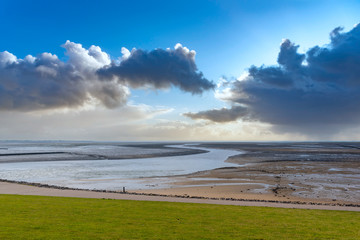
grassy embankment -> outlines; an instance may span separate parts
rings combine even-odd
[[[26,196],[0,195],[0,239],[360,239],[360,212],[287,209],[274,208],[229,206],[197,204],[155,202],[128,201],[120,200],[90,199]]]

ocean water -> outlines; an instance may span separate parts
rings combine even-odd
[[[0,163],[0,178],[9,180],[33,182],[68,187],[90,189],[120,190],[124,187],[129,190],[157,188],[168,187],[173,180],[166,176],[172,176],[188,174],[190,173],[218,168],[236,166],[236,164],[224,162],[230,156],[240,154],[240,151],[200,148],[187,145],[181,145],[177,147],[181,147],[200,149],[210,151],[206,153],[179,156],[133,159],[111,160],[58,161],[28,162]],[[93,152],[90,145],[88,151]],[[41,149],[36,150],[41,151]]]

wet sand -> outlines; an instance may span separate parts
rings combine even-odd
[[[216,197],[221,196],[227,198],[256,200],[260,199],[270,201],[313,203],[347,205],[360,205],[360,143],[354,143],[228,143],[209,143],[200,145],[204,147],[241,150],[246,153],[231,157],[226,161],[237,163],[238,167],[223,168],[200,172],[184,176],[179,176],[175,179],[171,188],[163,189],[142,190],[137,192],[173,195]]]
[[[58,142],[46,141],[42,142],[32,141],[0,141],[0,163],[42,162],[57,161],[103,160],[136,159],[160,157],[179,156],[206,153],[206,151],[198,149],[193,149],[181,147],[176,147],[166,146],[172,144],[152,143],[133,143],[129,144],[123,143],[82,142]]]
[[[109,198],[139,200],[192,202],[222,204],[229,204],[255,206],[268,206],[298,208],[336,209],[359,211],[360,205],[360,143],[344,143],[329,142],[325,143],[207,143],[200,144],[201,147],[237,150],[243,152],[226,160],[239,166],[209,170],[182,176],[164,177],[172,182],[170,188],[162,189],[152,189],[131,191],[132,194],[124,194],[104,192],[81,191],[65,189],[58,189],[20,185],[11,183],[0,183],[0,193],[9,194],[24,194],[54,196]],[[147,181],[151,184],[152,179],[148,177]],[[161,148],[160,144],[155,147]]]
[[[347,206],[306,204],[298,204],[263,201],[262,200],[256,201],[212,199],[208,198],[180,197],[170,196],[162,196],[139,194],[116,193],[110,192],[101,192],[81,190],[60,189],[45,187],[39,187],[22,184],[4,182],[0,182],[0,194],[27,195],[49,196],[62,197],[92,198],[105,199],[118,199],[125,200],[148,201],[180,202],[185,203],[213,204],[226,205],[249,206],[272,207],[285,208],[308,209],[333,210],[350,211],[360,211],[360,206],[354,207]]]

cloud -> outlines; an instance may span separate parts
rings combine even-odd
[[[120,64],[114,63],[101,69],[97,72],[100,78],[115,79],[120,83],[134,88],[147,87],[151,87],[157,89],[163,89],[173,86],[177,87],[186,92],[189,92],[193,94],[198,94],[214,88],[215,84],[205,78],[201,72],[199,72],[195,63],[195,51],[194,51],[182,46],[181,44],[177,44],[174,50],[166,49],[156,49],[149,52],[139,49],[133,49],[131,52],[126,49],[122,49],[124,56]]]
[[[330,35],[330,44],[321,47],[317,46],[310,49],[304,54],[298,53],[298,46],[287,39],[282,42],[277,60],[279,65],[272,66],[250,67],[248,71],[248,76],[240,81],[233,81],[226,91],[226,100],[231,102],[232,106],[241,106],[241,115],[237,107],[221,111],[217,110],[204,111],[187,116],[191,117],[204,118],[215,122],[234,121],[234,117],[238,118],[245,118],[271,124],[274,130],[281,132],[299,132],[312,135],[321,134],[327,135],[336,133],[347,127],[352,127],[360,124],[360,112],[358,108],[360,97],[360,23],[348,32],[343,32],[343,28],[335,28]],[[224,114],[223,118],[212,115]]]
[[[184,113],[183,115],[192,119],[202,119],[209,120],[215,122],[228,122],[235,121],[239,118],[244,117],[247,115],[247,110],[245,107],[239,106],[234,106],[230,109],[226,108],[216,109],[205,111],[201,111],[197,113]]]
[[[7,51],[0,53],[0,110],[15,110],[26,111],[64,107],[72,108],[81,106],[95,98],[107,107],[114,107],[125,103],[129,92],[126,86],[122,86],[113,81],[102,81],[95,77],[96,70],[110,63],[110,57],[97,46],[92,46],[88,49],[83,48],[82,45],[67,41],[63,46],[66,50],[65,54],[69,57],[67,62],[61,61],[56,55],[49,53],[42,53],[35,57],[28,55],[23,59],[19,59]]]
[[[213,83],[203,77],[202,73],[198,72],[195,62],[195,52],[176,44],[175,50],[167,50],[157,49],[150,52],[135,49],[131,52],[124,48],[122,49],[123,57],[118,61],[111,60],[110,56],[99,47],[93,45],[86,49],[80,44],[68,41],[61,46],[66,50],[65,54],[69,58],[65,62],[60,60],[56,55],[49,53],[44,53],[34,56],[29,55],[21,59],[6,51],[0,53],[0,110],[31,111],[35,110],[65,108],[78,108],[87,104],[96,102],[109,108],[113,108],[125,105],[130,94],[129,88],[150,87],[156,89],[168,88],[172,86],[178,87],[184,91],[192,93],[201,93],[214,87]]]

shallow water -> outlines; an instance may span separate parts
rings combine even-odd
[[[237,166],[236,164],[224,162],[228,157],[239,154],[240,151],[198,148],[186,145],[176,147],[181,147],[201,149],[209,151],[208,153],[178,156],[121,160],[98,160],[42,162],[1,163],[0,178],[11,180],[33,182],[69,187],[91,189],[121,190],[124,187],[131,190],[167,187],[172,180],[163,176],[171,176],[180,175],[223,167]]]

